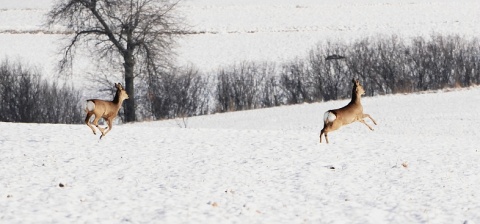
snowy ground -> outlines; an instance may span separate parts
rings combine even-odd
[[[318,136],[324,111],[345,105],[346,101],[299,105],[174,120],[118,125],[100,142],[85,125],[64,125],[0,123],[0,223],[257,223],[480,223],[479,163],[480,87],[449,92],[375,97],[363,99],[365,111],[373,116],[379,124],[372,133],[362,124],[353,124],[330,134],[331,145],[318,144]],[[244,60],[280,62],[303,56],[319,41],[338,39],[348,41],[375,35],[426,36],[433,32],[477,37],[480,32],[480,0],[427,0],[405,1],[381,0],[299,0],[294,2],[285,0],[185,0],[183,7],[194,30],[206,33],[188,36],[178,42],[178,59],[180,64],[191,63],[205,71]],[[19,59],[51,75],[55,64],[58,39],[63,36],[40,27],[52,0],[30,0],[14,1],[0,0],[0,58]],[[74,69],[76,85],[84,85],[89,63],[81,55]]]
[[[118,125],[101,141],[84,125],[17,124],[0,123],[0,223],[258,223],[480,223],[480,194],[477,187],[480,182],[479,117],[480,87],[447,92],[363,98],[364,109],[379,123],[372,132],[359,122],[330,133],[330,145],[318,143],[318,134],[322,127],[321,119],[325,110],[343,106],[347,101],[310,104],[188,118],[185,122],[172,120]]]

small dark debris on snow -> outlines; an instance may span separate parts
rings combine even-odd
[[[62,188],[66,186],[62,183],[59,183],[59,187],[63,187]]]
[[[332,55],[330,55],[325,58],[326,61],[330,60],[334,60],[345,59],[345,57],[340,55],[334,54]]]
[[[324,166],[324,167],[331,170],[335,170],[336,168],[332,165],[328,165]]]

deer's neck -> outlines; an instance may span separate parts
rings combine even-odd
[[[356,93],[355,89],[353,89],[352,94],[352,98],[350,104],[361,104],[361,95]]]
[[[118,94],[118,90],[115,94],[115,96],[113,98],[112,103],[117,104],[120,102],[120,94]]]
[[[122,107],[121,106],[123,102],[123,101],[124,100],[120,99],[120,95],[118,91],[117,91],[112,102],[114,104],[118,107]]]

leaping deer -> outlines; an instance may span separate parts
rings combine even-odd
[[[129,99],[129,97],[127,93],[123,87],[120,83],[115,83],[116,91],[113,101],[106,101],[97,99],[93,99],[87,100],[86,110],[87,114],[85,119],[85,123],[90,127],[96,136],[96,131],[90,122],[90,118],[95,115],[93,122],[94,125],[99,129],[102,134],[100,137],[100,139],[108,133],[112,128],[112,122],[117,115],[121,107],[124,100]],[[108,127],[103,128],[99,127],[98,122],[100,118],[104,118],[107,123]]]
[[[365,122],[364,118],[369,117],[376,126],[377,124],[373,118],[368,114],[363,114],[363,108],[361,102],[361,97],[365,92],[365,91],[358,80],[353,79],[352,81],[353,83],[352,98],[350,102],[345,106],[341,108],[325,112],[324,117],[324,126],[320,133],[320,144],[322,141],[322,135],[326,135],[325,136],[326,143],[329,143],[328,138],[328,132],[334,131],[338,129],[342,126],[349,124],[353,122],[358,121],[366,125],[369,129],[373,131],[373,128],[371,127]]]

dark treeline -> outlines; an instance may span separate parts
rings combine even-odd
[[[40,74],[29,69],[25,69],[21,64],[17,63],[13,64],[6,60],[0,63],[0,121],[4,122],[53,123],[80,123],[83,115],[83,111],[79,104],[80,100],[80,96],[79,92],[70,87],[65,86],[59,87],[56,82],[51,83],[41,79]]]
[[[310,52],[307,58],[294,60],[276,67],[269,64],[242,63],[226,69],[221,69],[217,75],[218,79],[214,96],[216,105],[214,112],[220,112],[251,109],[289,104],[317,102],[348,98],[350,93],[350,80],[358,77],[366,89],[367,96],[402,93],[409,93],[421,91],[463,87],[479,84],[480,80],[480,44],[477,39],[467,40],[458,36],[438,36],[428,38],[416,37],[407,42],[395,36],[387,38],[366,38],[349,44],[329,42],[318,46]],[[341,60],[324,60],[331,55],[343,56]]]
[[[270,107],[293,104],[317,102],[349,98],[351,78],[359,78],[365,89],[367,96],[402,93],[410,93],[419,91],[466,87],[479,84],[480,80],[480,42],[476,39],[467,39],[457,36],[446,36],[436,35],[428,38],[418,37],[406,41],[398,37],[367,38],[349,43],[335,43],[329,42],[317,45],[305,58],[300,58],[281,64],[244,62],[220,69],[210,74],[204,74],[192,67],[171,70],[159,76],[144,78],[137,82],[137,116],[143,120],[155,120]],[[0,65],[0,121],[64,123],[82,123],[84,111],[78,92],[71,88],[62,87],[40,80],[39,75],[23,68],[18,64],[13,65],[6,62]],[[341,56],[340,59],[326,60],[331,55]],[[108,90],[112,86],[109,82],[105,82]]]
[[[406,41],[396,36],[376,38],[366,38],[350,43],[335,43],[329,42],[317,45],[306,58],[299,58],[283,64],[244,62],[220,69],[214,74],[205,75],[190,71],[189,76],[182,75],[167,82],[163,81],[162,93],[154,94],[156,99],[162,107],[154,107],[153,113],[157,119],[181,116],[254,109],[283,105],[326,101],[349,98],[351,78],[359,78],[366,90],[368,96],[402,93],[409,93],[421,91],[465,87],[480,83],[480,44],[477,39],[468,40],[458,36],[448,36],[434,35],[429,38],[417,37]],[[191,88],[191,83],[196,83],[192,91],[181,91],[185,78],[190,79],[186,88]],[[342,56],[335,60],[326,60],[327,56]],[[183,107],[181,114],[170,108]]]

